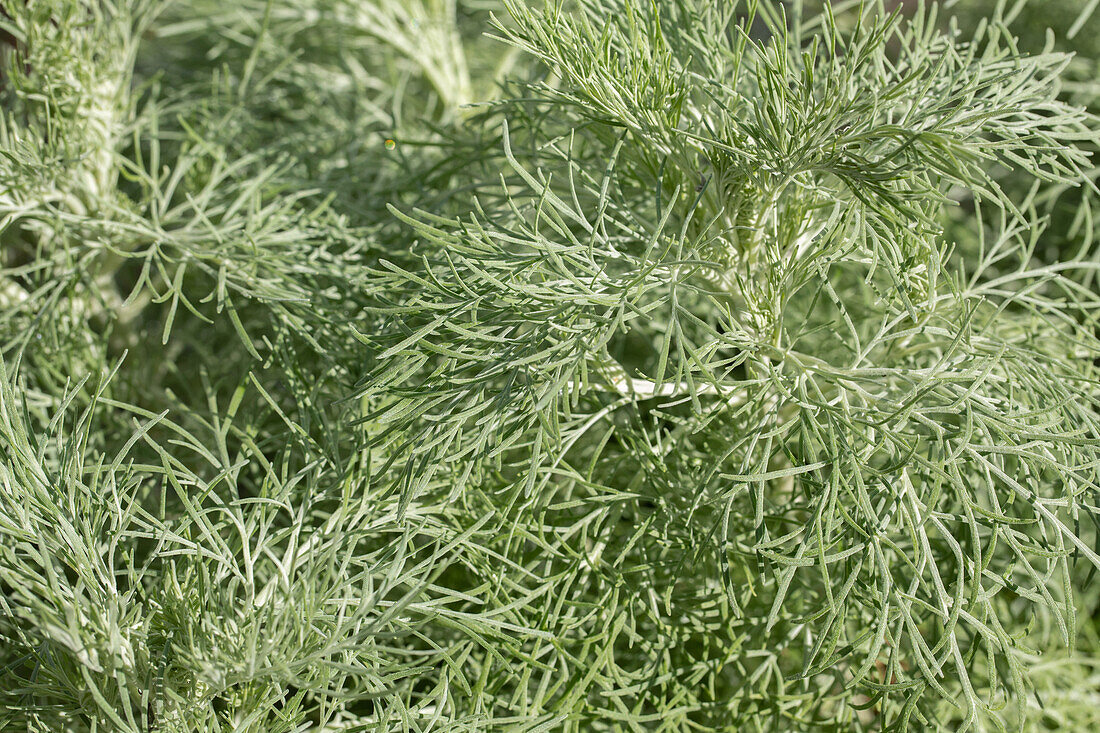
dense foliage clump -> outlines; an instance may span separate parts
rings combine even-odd
[[[1100,14],[1077,0],[956,3],[660,0],[11,0],[0,8],[0,731],[498,731],[1090,730],[1100,724],[1100,598],[1091,581],[1100,562],[1100,243],[1096,239]]]

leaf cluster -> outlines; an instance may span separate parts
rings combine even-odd
[[[1084,78],[1089,49],[1016,38],[1034,4],[996,2],[980,20],[949,3],[703,1],[247,0],[33,0],[4,5],[0,78],[0,730],[413,730],[971,730],[1090,725],[1076,697],[1094,685],[1098,638],[1091,578],[1100,562],[1100,305],[1094,237],[1096,98]],[[1087,42],[1088,7],[1065,36]]]

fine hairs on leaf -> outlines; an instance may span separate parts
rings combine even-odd
[[[1098,234],[1100,12],[1076,0],[239,0],[0,0],[0,731],[281,733],[355,731],[968,731],[1093,730],[1100,717],[1100,284]]]

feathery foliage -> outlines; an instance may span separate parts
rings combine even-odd
[[[1096,3],[843,1],[559,0],[11,0],[0,7],[0,731],[693,731],[1086,729],[1096,724],[1100,545],[1100,253],[1096,238]]]

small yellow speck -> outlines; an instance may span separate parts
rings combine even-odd
[[[385,146],[387,150],[393,150],[396,146],[396,142],[392,139],[387,139],[385,142]]]

